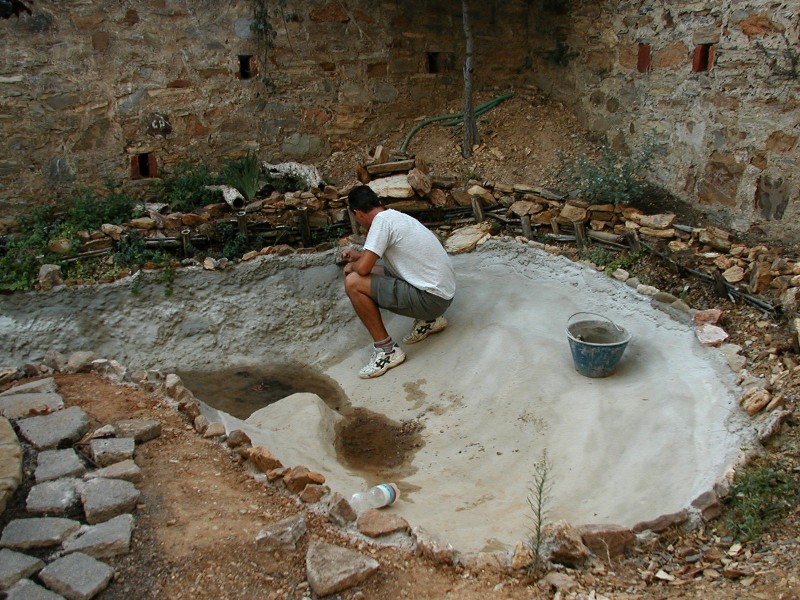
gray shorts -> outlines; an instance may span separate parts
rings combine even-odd
[[[373,299],[379,307],[400,315],[423,320],[432,320],[442,315],[452,303],[452,299],[445,299],[428,292],[417,289],[404,280],[393,277],[391,273],[386,273],[382,275],[372,274],[371,279],[371,294]]]

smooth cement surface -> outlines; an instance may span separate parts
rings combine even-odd
[[[402,498],[390,509],[464,552],[507,549],[528,536],[532,521],[528,499],[537,463],[546,451],[551,464],[548,521],[564,519],[573,524],[616,524],[628,526],[682,509],[720,480],[750,441],[749,428],[738,406],[734,377],[718,350],[700,346],[686,317],[682,323],[652,305],[652,300],[621,283],[585,267],[523,248],[518,252],[477,252],[453,257],[459,284],[458,296],[448,312],[448,329],[406,349],[407,361],[378,379],[360,380],[356,373],[370,355],[362,345],[324,372],[341,384],[354,406],[364,407],[398,421],[416,420],[423,424],[424,445],[413,459],[413,472],[398,478]],[[248,420],[262,427],[270,448],[288,464],[304,464],[325,473],[332,488],[348,495],[370,483],[337,463],[330,453],[331,427],[337,416],[314,396],[300,394],[259,411]],[[569,317],[580,310],[596,313],[626,328],[633,336],[617,369],[610,378],[587,379],[575,371],[565,331]],[[387,317],[390,333],[400,339],[411,325],[409,318]],[[296,432],[320,432],[313,443]]]
[[[463,552],[509,549],[530,535],[529,493],[537,464],[546,452],[552,465],[548,521],[564,519],[573,524],[616,524],[629,526],[689,507],[693,500],[719,482],[753,442],[752,426],[739,407],[735,378],[719,350],[700,345],[687,315],[676,317],[656,308],[651,299],[591,268],[512,242],[490,242],[475,251],[452,257],[460,287],[448,314],[449,328],[418,344],[405,347],[407,362],[374,380],[359,380],[358,371],[370,356],[368,335],[355,317],[343,290],[341,271],[334,263],[335,254],[262,257],[225,272],[179,269],[169,297],[157,273],[139,273],[138,294],[132,294],[133,279],[109,285],[0,297],[0,346],[6,366],[41,359],[46,351],[92,350],[99,357],[117,360],[129,368],[215,372],[236,367],[299,363],[337,383],[350,403],[397,421],[418,422],[424,442],[403,471],[368,475],[340,464],[334,450],[334,424],[343,417],[317,396],[307,393],[290,396],[257,411],[245,423],[209,408],[205,413],[232,428],[245,428],[255,443],[264,445],[287,466],[302,465],[325,474],[329,487],[347,496],[385,477],[398,483],[402,497],[390,510]],[[604,379],[589,379],[575,372],[566,333],[568,317],[581,310],[596,313],[626,328],[633,336],[615,373]],[[387,315],[389,332],[399,340],[411,327],[411,319]]]

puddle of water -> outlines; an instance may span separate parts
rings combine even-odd
[[[350,405],[347,397],[337,382],[307,366],[292,364],[278,364],[265,366],[232,368],[214,371],[175,371],[180,377],[184,384],[195,396],[206,404],[239,419],[245,420],[254,412],[295,393],[306,392],[316,394],[332,409],[339,412]]]

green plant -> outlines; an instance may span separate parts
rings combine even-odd
[[[528,542],[533,558],[531,568],[532,572],[540,571],[544,562],[542,552],[545,538],[544,527],[548,511],[547,507],[552,486],[550,479],[552,464],[545,449],[540,460],[533,467],[533,478],[529,490],[527,500],[531,510],[531,536]]]
[[[179,165],[174,173],[155,181],[152,185],[153,192],[159,196],[163,202],[167,203],[173,211],[182,212],[191,212],[201,207],[216,201],[218,192],[206,189],[206,186],[218,184],[218,178],[210,173],[208,165],[202,164],[194,166],[190,163],[186,162]]]
[[[752,541],[758,539],[779,516],[793,510],[800,502],[800,477],[788,460],[783,463],[752,465],[738,471],[734,478],[734,482],[725,501],[729,509],[724,526],[740,541]]]
[[[171,264],[162,270],[161,275],[161,279],[165,286],[165,297],[169,298],[173,295],[174,291],[173,285],[175,278],[176,273],[174,268]]]
[[[636,251],[624,251],[618,255],[615,259],[608,263],[605,269],[605,273],[609,275],[613,274],[618,269],[628,269],[642,260],[646,253],[643,249]]]
[[[4,238],[0,255],[0,291],[10,292],[31,289],[35,284],[38,278],[38,271],[45,258],[51,256],[47,249],[47,244],[54,227],[53,207],[43,206],[32,209],[30,213],[19,218],[20,231],[18,235]]]
[[[259,188],[259,181],[261,174],[261,167],[259,161],[254,153],[250,153],[245,157],[240,159],[227,162],[223,167],[220,174],[220,178],[221,182],[236,188],[248,201],[252,200]]]
[[[127,236],[123,237],[117,245],[114,255],[114,263],[123,267],[132,267],[139,266],[149,262],[160,264],[165,261],[165,257],[162,252],[152,250],[147,247],[144,239],[133,229]]]
[[[135,204],[134,200],[117,191],[113,183],[107,181],[106,186],[108,193],[104,198],[99,198],[93,190],[85,188],[69,199],[61,232],[67,235],[82,230],[97,230],[103,223],[120,224],[130,219]]]
[[[649,187],[645,177],[649,170],[654,154],[654,146],[648,142],[641,150],[623,156],[607,145],[603,147],[597,159],[591,160],[581,157],[574,162],[567,162],[562,172],[562,177],[578,196],[592,203],[616,203],[627,204],[643,197]]]
[[[611,252],[599,246],[589,246],[577,252],[581,260],[582,260],[591,262],[599,267],[610,264],[609,263],[613,260],[614,254]]]

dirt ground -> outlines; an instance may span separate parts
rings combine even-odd
[[[276,486],[255,482],[233,451],[196,433],[184,416],[156,396],[136,388],[113,385],[93,374],[55,376],[66,404],[82,406],[98,426],[122,418],[156,418],[162,423],[162,436],[138,447],[136,460],[143,472],[131,553],[111,561],[119,573],[100,599],[134,599],[312,598],[305,576],[305,554],[310,540],[319,539],[351,547],[380,561],[380,573],[335,598],[507,599],[554,598],[554,589],[540,576],[466,572],[463,568],[435,564],[411,551],[376,546],[357,536],[347,536]],[[668,531],[656,540],[641,543],[637,551],[619,562],[596,562],[582,570],[557,569],[575,581],[574,593],[563,589],[560,597],[632,599],[637,598],[737,598],[800,599],[800,515],[796,510],[783,516],[760,541],[739,547],[716,525],[692,532]],[[408,149],[424,159],[435,173],[543,185],[555,185],[559,150],[568,154],[595,152],[597,144],[584,137],[562,106],[548,104],[533,91],[523,92],[486,114],[480,123],[484,144],[472,159],[460,158],[458,131],[435,125],[422,129],[413,139]],[[725,310],[724,326],[735,343],[746,344],[748,357],[757,362],[770,344],[792,345],[784,328],[772,324],[757,310],[715,298],[705,283],[684,279],[650,258],[638,265],[640,279],[669,291],[679,291],[696,309],[716,306]],[[265,526],[300,512],[305,513],[310,529],[294,552],[277,556],[259,549],[254,537]],[[335,154],[321,170],[331,178],[345,181],[366,158],[368,147]],[[768,451],[799,464],[800,452],[798,430],[791,421]],[[407,131],[399,131],[392,138],[375,142],[397,148]],[[14,504],[2,515],[3,523],[14,513]],[[454,105],[441,112],[460,112]]]

